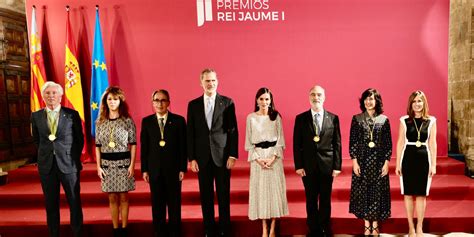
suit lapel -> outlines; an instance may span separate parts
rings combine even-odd
[[[49,135],[51,132],[51,130],[48,123],[47,114],[46,109],[42,109],[39,114],[39,125],[41,126],[40,129],[47,132],[45,133]]]
[[[317,135],[316,134],[314,126],[314,123],[311,111],[310,109],[306,114],[306,116],[307,124],[313,136]]]
[[[62,130],[63,132],[63,127],[65,126],[66,120],[65,122],[66,118],[66,114],[64,110],[64,109],[61,108],[59,112],[59,116],[58,119],[59,119],[57,128],[56,133],[57,138]]]
[[[223,101],[222,97],[218,94],[216,94],[216,96],[214,108],[212,120],[212,122],[211,126],[214,125],[217,119],[218,115],[222,114],[222,112],[224,108]]]
[[[329,121],[330,121],[329,115],[326,110],[324,110],[323,121],[322,120],[321,132],[321,136],[325,133],[326,129],[329,125]]]
[[[207,121],[205,111],[205,106],[204,95],[202,95],[199,100],[198,111],[198,113],[201,114],[197,116],[201,117],[206,125],[207,127]]]
[[[166,123],[164,129],[164,135],[166,139],[168,137],[169,129],[171,129],[171,128],[173,121],[173,117],[172,113],[168,111],[168,115]]]

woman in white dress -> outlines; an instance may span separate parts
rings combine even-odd
[[[275,219],[289,214],[286,193],[286,184],[282,160],[285,146],[282,124],[280,115],[275,109],[272,93],[266,88],[261,88],[257,91],[255,105],[255,112],[251,113],[247,116],[245,148],[249,153],[248,158],[251,167],[250,174],[249,197],[249,219],[253,220],[262,219],[262,237],[275,236]],[[268,230],[267,220],[271,220],[270,229]]]

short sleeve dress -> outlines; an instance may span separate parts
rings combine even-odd
[[[136,127],[132,119],[121,117],[117,119],[110,119],[96,125],[96,147],[100,147],[101,157],[101,166],[106,174],[105,178],[101,181],[101,187],[103,192],[125,192],[135,190],[135,182],[134,177],[128,178],[128,169],[131,163],[131,154],[129,149],[129,145],[136,145]]]

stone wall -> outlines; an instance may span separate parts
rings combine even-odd
[[[474,72],[474,33],[472,30],[474,19],[474,0],[451,0],[450,5],[449,44],[448,88],[448,117],[450,121],[448,128],[449,151],[451,152],[464,154],[470,170],[474,172],[474,109]]]
[[[0,0],[0,8],[11,10],[16,12],[25,14],[25,0]]]

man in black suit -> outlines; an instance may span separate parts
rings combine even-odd
[[[152,207],[152,213],[155,236],[180,236],[181,214],[181,183],[187,170],[186,141],[186,125],[184,117],[170,112],[168,108],[170,104],[170,99],[168,91],[164,90],[156,90],[152,96],[152,103],[155,113],[142,119],[141,136],[141,169],[144,180],[150,184]],[[168,207],[169,226],[166,229],[166,207]]]
[[[70,216],[72,230],[75,236],[80,236],[82,231],[83,217],[80,195],[80,171],[82,168],[80,158],[84,143],[81,120],[77,111],[60,106],[63,90],[60,85],[53,82],[46,82],[42,88],[42,96],[47,108],[45,108],[33,113],[31,117],[33,139],[38,148],[37,160],[41,183],[44,196],[47,215],[47,222],[49,231],[49,235],[54,237],[59,236],[60,218],[60,210],[59,206],[60,194],[60,190],[59,185],[62,184],[68,202],[70,207]]]
[[[325,100],[325,92],[323,88],[319,86],[314,86],[310,91],[309,98],[311,109],[296,116],[294,130],[293,144],[294,158],[296,173],[302,177],[303,182],[305,189],[306,200],[307,222],[310,232],[309,236],[328,236],[332,235],[330,223],[331,205],[331,196],[333,179],[341,172],[341,141],[339,121],[338,116],[323,109],[323,104]]]
[[[238,156],[238,133],[234,103],[230,98],[217,94],[218,79],[216,73],[213,69],[204,69],[200,77],[201,85],[205,94],[189,102],[187,114],[187,136],[188,156],[191,163],[191,168],[193,172],[198,172],[200,195],[205,231],[207,236],[216,236],[214,235],[226,236],[230,236],[230,176],[234,163]],[[219,227],[217,234],[215,230],[214,207],[214,181],[215,181],[219,210]]]

